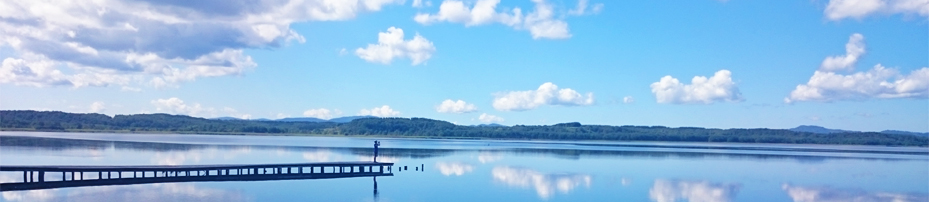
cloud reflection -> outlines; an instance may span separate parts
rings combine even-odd
[[[926,201],[930,200],[926,194],[902,193],[872,192],[867,192],[859,190],[841,190],[824,187],[801,187],[784,184],[781,188],[796,202],[824,202],[845,201],[868,202],[907,202]]]
[[[472,172],[474,168],[472,165],[466,163],[456,162],[437,162],[436,165],[437,169],[440,170],[441,173],[446,176],[454,175],[459,176],[466,174],[464,173]]]
[[[711,183],[707,181],[688,181],[672,180],[656,179],[654,185],[649,191],[650,197],[653,201],[662,202],[674,202],[680,200],[692,202],[724,202],[731,201],[731,198],[736,195],[741,185],[737,184],[731,184]]]
[[[225,202],[248,201],[253,200],[239,192],[218,189],[202,188],[188,184],[176,183],[170,183],[166,184],[139,185],[123,186],[104,186],[90,187],[75,189],[56,189],[2,192],[2,196],[5,201],[21,201],[40,202],[63,201],[132,201],[136,202],[157,201],[221,201]]]
[[[248,154],[251,153],[251,148],[247,147],[241,147],[225,149],[221,149],[216,147],[210,147],[202,149],[196,149],[172,151],[160,152],[155,152],[151,162],[157,165],[184,165],[192,163],[201,163],[202,160],[209,159],[216,159],[220,158],[227,159],[233,159],[240,155]]]
[[[502,158],[502,154],[495,152],[480,152],[477,158],[479,159],[477,160],[483,164],[492,162],[500,160]]]
[[[303,152],[302,155],[303,159],[308,161],[311,162],[331,162],[339,159],[339,156],[338,156],[334,153],[328,150],[315,150],[317,151],[307,152]]]
[[[535,189],[540,198],[547,199],[554,195],[557,190],[563,193],[567,193],[579,185],[590,187],[591,181],[591,176],[578,174],[544,174],[534,170],[526,169],[514,168],[503,166],[501,167],[496,167],[492,170],[492,174],[495,181],[504,183],[510,186],[521,187],[531,187]]]

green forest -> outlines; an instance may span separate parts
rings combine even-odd
[[[824,134],[792,131],[783,129],[720,129],[689,127],[672,128],[661,126],[626,126],[584,125],[576,122],[551,125],[481,126],[467,126],[457,125],[444,121],[421,118],[366,118],[356,119],[346,123],[320,122],[301,122],[238,120],[216,120],[179,115],[157,114],[116,115],[112,117],[106,115],[92,113],[86,114],[49,111],[13,110],[0,112],[0,130],[9,131],[121,132],[138,133],[187,133],[210,134],[235,134],[258,135],[262,134],[295,135],[383,136],[394,137],[499,139],[542,140],[573,140],[707,142],[772,143],[803,144],[844,144],[853,145],[928,146],[928,137],[870,132],[849,132]]]

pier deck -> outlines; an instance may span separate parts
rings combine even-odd
[[[211,165],[179,165],[175,166],[163,165],[117,166],[42,166],[20,165],[0,165],[0,171],[11,172],[23,172],[23,182],[0,183],[0,191],[9,191],[43,189],[70,187],[156,183],[175,182],[210,181],[246,181],[337,178],[360,177],[393,176],[391,169],[392,163],[370,162],[327,162],[323,163],[265,164]]]

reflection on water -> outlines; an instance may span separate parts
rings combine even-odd
[[[479,153],[478,157],[478,161],[482,163],[482,164],[491,163],[502,159],[503,156],[501,152],[493,152],[483,151]]]
[[[448,176],[453,175],[460,176],[473,171],[474,166],[466,163],[458,162],[437,162],[436,167],[443,175]]]
[[[661,202],[674,202],[680,199],[685,201],[696,202],[728,202],[736,195],[741,185],[737,184],[717,183],[711,183],[707,181],[696,181],[674,180],[656,179],[653,186],[649,191],[650,200]]]
[[[308,151],[302,152],[302,155],[303,159],[308,161],[309,162],[330,162],[341,161],[341,159],[335,159],[339,157],[335,155],[332,151],[328,150],[316,150],[314,151]]]
[[[589,188],[591,184],[591,176],[579,174],[545,174],[534,170],[518,168],[514,168],[505,166],[501,166],[493,168],[492,173],[494,181],[503,183],[510,186],[527,188],[525,187],[531,187],[535,189],[539,197],[543,199],[548,199],[558,191],[564,194],[568,193],[576,187],[582,185]]]
[[[653,201],[662,202],[685,201],[697,202],[756,201],[927,201],[927,155],[926,148],[895,148],[875,147],[876,150],[923,151],[919,154],[851,152],[807,152],[795,150],[788,146],[782,151],[755,149],[704,149],[698,142],[687,146],[660,146],[665,143],[632,143],[640,146],[608,146],[547,142],[381,139],[379,162],[397,162],[394,177],[378,179],[344,179],[277,181],[263,183],[247,182],[208,182],[96,187],[84,187],[31,191],[5,191],[0,201],[61,201],[65,200],[150,201],[259,201],[292,201],[305,198],[316,201],[482,201]],[[162,141],[159,135],[112,134],[57,134],[61,137],[12,136],[17,133],[3,132],[0,136],[0,165],[153,165],[244,164],[355,161],[372,161],[371,139],[355,138],[219,136],[202,136],[187,140],[186,135],[169,135]],[[781,185],[781,181],[858,188],[865,191]],[[22,182],[24,176],[17,172],[0,172],[0,182]],[[409,171],[417,171],[426,165],[434,166],[421,172],[400,172],[400,167],[409,166]],[[875,189],[901,190],[908,194],[882,192]],[[85,173],[84,179],[97,179],[97,173]],[[817,145],[839,151],[843,146]],[[59,179],[61,174],[49,174],[46,179]],[[880,175],[861,175],[861,173],[884,173]],[[177,197],[153,198],[160,195]],[[70,137],[91,139],[61,139]]]
[[[7,192],[2,192],[2,196],[5,201],[45,202],[60,201],[86,201],[90,202],[109,201],[132,201],[136,202],[159,201],[214,201],[221,202],[252,201],[252,199],[238,191],[231,191],[227,190],[198,187],[190,184],[178,183],[167,183],[163,184],[138,185],[126,186],[106,186],[88,187],[79,189],[75,189],[64,192],[60,189],[53,189]]]
[[[904,193],[873,192],[869,192],[861,190],[841,190],[828,187],[807,187],[793,186],[785,183],[782,187],[785,192],[796,202],[835,202],[844,201],[867,202],[920,202],[930,200],[926,194]]]

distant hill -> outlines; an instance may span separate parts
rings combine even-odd
[[[787,130],[798,132],[805,132],[821,134],[839,133],[850,132],[854,132],[856,131],[851,131],[835,129],[830,129],[819,126],[807,125],[802,125],[797,127],[789,129]]]
[[[930,136],[930,133],[921,133],[905,131],[891,130],[883,130],[885,131],[881,131],[881,133],[889,134],[906,135],[911,135],[923,137],[927,137]]]
[[[493,123],[489,124],[485,124],[475,125],[475,127],[509,127],[504,125]]]
[[[232,117],[217,117],[215,118],[210,118],[210,120],[221,120],[225,121],[234,120],[243,120],[243,119]]]
[[[789,129],[788,130],[796,132],[806,132],[820,134],[848,133],[860,133],[863,131],[855,131],[835,129],[830,129],[819,126],[807,125],[802,125],[797,127]],[[893,130],[885,130],[877,133],[900,135],[909,135],[923,137],[930,137],[930,133],[922,133],[905,131]]]
[[[572,140],[637,141],[692,142],[780,143],[795,144],[838,144],[904,146],[917,146],[926,147],[928,143],[928,136],[906,135],[897,135],[875,132],[830,132],[835,130],[812,126],[798,128],[806,130],[812,130],[825,133],[801,132],[783,129],[722,129],[687,127],[587,125],[575,122],[552,125],[516,125],[507,127],[475,126],[461,126],[446,121],[418,118],[343,117],[324,122],[233,120],[221,120],[200,118],[183,115],[155,114],[116,115],[112,117],[94,113],[84,114],[49,111],[15,110],[0,110],[0,131],[39,131],[145,133],[157,132],[174,133],[223,134],[278,134],[303,135],[377,136],[428,138],[474,138],[536,140]],[[335,123],[335,121],[350,121],[343,123]]]
[[[334,118],[329,120],[330,122],[341,123],[347,123],[357,119],[366,118],[378,118],[374,116],[346,116],[348,117],[344,117]]]
[[[321,119],[317,118],[309,117],[295,117],[291,118],[288,118],[278,119],[274,121],[293,122],[327,122],[328,120]]]

